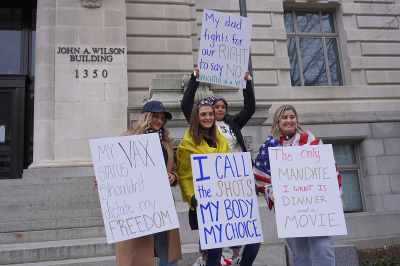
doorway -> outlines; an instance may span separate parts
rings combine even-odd
[[[35,72],[34,66],[35,50],[36,26],[36,0],[4,0],[0,2],[0,179],[21,178],[23,169],[28,167],[32,161],[33,153],[33,104]]]

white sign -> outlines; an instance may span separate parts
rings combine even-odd
[[[331,145],[306,145],[308,146],[284,147],[269,147],[269,154],[271,169],[272,182],[275,200],[276,220],[279,238],[334,235],[346,235],[347,231],[341,201],[336,169]]]
[[[198,201],[197,214],[199,229],[200,241],[202,249],[207,249],[240,245],[263,242],[263,237],[253,174],[250,153],[238,153],[191,155],[191,161],[195,194]]]
[[[0,125],[0,143],[5,143],[5,125]]]
[[[248,69],[248,65],[250,50],[252,23],[252,19],[235,15],[204,9],[203,15],[202,28],[199,52],[198,65],[200,72],[200,77],[198,81],[224,85],[242,88],[246,88],[246,82],[244,79],[245,73]]]
[[[90,145],[103,216],[108,243],[112,243],[156,233],[180,227],[172,195],[158,133],[129,136],[90,140]]]

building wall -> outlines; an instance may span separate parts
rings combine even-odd
[[[127,80],[125,2],[121,0],[109,2],[107,0],[101,8],[93,8],[83,7],[80,1],[54,1],[38,0],[37,22],[36,65],[34,131],[34,158],[30,168],[53,167],[86,166],[91,165],[91,157],[88,139],[119,135],[126,127],[126,107],[128,103]],[[121,55],[113,55],[113,62],[103,62],[75,61],[70,59],[74,52],[58,53],[60,47],[72,51],[76,48],[80,48],[80,55],[84,54],[87,47],[89,57],[95,54],[92,48],[116,48],[122,48],[125,52]],[[109,74],[101,76],[102,70],[107,70]]]
[[[317,136],[329,140],[356,141],[361,169],[360,180],[364,211],[358,219],[352,214],[347,215],[349,222],[354,221],[349,228],[349,236],[340,238],[359,243],[371,243],[370,238],[390,239],[392,244],[399,243],[400,234],[389,225],[376,236],[370,222],[381,213],[394,212],[388,224],[399,217],[400,177],[399,161],[400,157],[400,60],[400,33],[396,15],[400,13],[398,0],[392,2],[371,0],[333,1],[280,1],[247,0],[248,17],[253,18],[252,43],[252,57],[254,82],[259,115],[271,106],[263,121],[260,115],[243,130],[245,138],[251,136],[251,149],[253,157],[268,135],[272,117],[277,107],[284,103],[293,104],[298,110],[300,123]],[[161,79],[170,86],[181,83],[179,76],[189,75],[197,63],[203,8],[239,14],[239,4],[238,0],[204,1],[185,0],[147,1],[105,1],[101,8],[93,10],[83,9],[79,1],[65,0],[52,1],[39,0],[37,27],[34,150],[34,162],[31,168],[81,166],[90,164],[90,153],[88,139],[116,136],[126,128],[126,106],[140,108],[142,103],[151,96],[149,88],[158,73],[168,74]],[[287,38],[283,17],[284,10],[289,8],[311,10],[320,9],[334,11],[339,37],[342,72],[344,76],[344,86],[334,87],[292,87],[290,80],[290,67],[286,43]],[[68,45],[127,45],[126,64],[127,72],[121,71],[118,82],[92,85],[76,83],[65,77],[67,68],[56,68],[55,46]],[[169,124],[172,139],[177,140],[182,137],[187,125],[181,112],[178,121]],[[168,107],[179,111],[179,97],[169,100]],[[360,222],[364,222],[368,230],[356,231]],[[178,87],[172,95],[183,93],[183,87]]]
[[[131,105],[143,102],[143,98],[148,98],[148,90],[152,78],[154,78],[156,73],[189,73],[193,68],[192,41],[193,27],[192,12],[194,1],[182,0],[174,1],[168,0],[161,3],[158,1],[127,1],[126,5],[127,27],[128,65],[128,74],[129,104]]]
[[[400,210],[400,205],[395,203],[399,196],[400,172],[395,162],[399,159],[397,149],[399,145],[400,133],[397,122],[400,111],[400,62],[397,58],[400,54],[400,34],[397,16],[400,12],[399,1],[352,0],[342,1],[273,1],[247,0],[247,15],[253,19],[251,50],[255,90],[258,104],[267,103],[272,105],[269,111],[269,118],[265,124],[270,125],[273,114],[278,106],[285,103],[294,104],[304,122],[310,125],[316,133],[325,133],[320,137],[347,139],[362,136],[358,144],[362,170],[362,176],[364,207],[366,211],[391,211]],[[203,8],[240,15],[239,2],[235,0],[217,1],[207,0],[202,1],[168,1],[164,4],[150,1],[147,3],[132,1],[127,2],[127,22],[128,50],[129,104],[133,105],[141,102],[148,92],[147,87],[156,72],[177,73],[189,73],[197,65]],[[287,37],[284,24],[283,13],[285,9],[334,11],[336,27],[339,35],[339,50],[344,81],[344,86],[330,87],[292,87],[290,80],[290,67],[286,43]],[[258,147],[266,137],[267,131],[263,139],[253,140],[253,153]],[[318,128],[331,128],[328,133]]]

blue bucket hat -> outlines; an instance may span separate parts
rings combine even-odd
[[[172,114],[166,111],[165,110],[164,105],[159,101],[148,101],[143,107],[141,112],[142,114],[145,112],[153,112],[151,113],[163,112],[168,120],[172,119]]]

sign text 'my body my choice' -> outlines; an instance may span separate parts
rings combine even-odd
[[[202,248],[213,248],[263,242],[263,238],[256,196],[254,180],[251,161],[249,153],[229,153],[227,154],[216,154],[192,155],[192,166],[195,194],[199,204],[197,209],[200,239]]]

